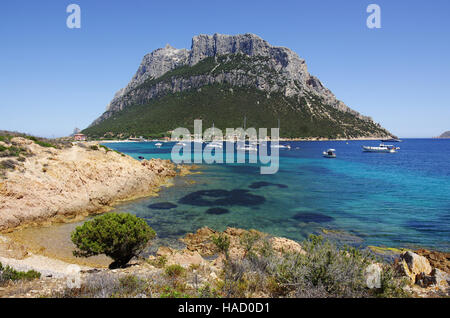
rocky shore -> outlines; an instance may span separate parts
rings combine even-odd
[[[227,296],[227,292],[233,291],[227,297],[278,297],[281,291],[279,285],[274,285],[273,279],[260,272],[267,267],[284,268],[270,263],[282,260],[290,260],[292,256],[300,255],[311,259],[313,269],[320,261],[307,246],[285,238],[275,237],[253,230],[249,231],[230,227],[221,233],[205,227],[180,239],[186,246],[180,250],[162,246],[148,257],[142,256],[132,260],[126,268],[116,269],[99,268],[82,266],[80,274],[81,288],[68,288],[68,280],[71,276],[66,270],[70,264],[36,255],[30,256],[10,264],[18,269],[25,270],[33,269],[42,272],[41,278],[30,281],[12,282],[6,285],[0,286],[0,297],[220,297]],[[448,297],[450,293],[449,285],[450,275],[437,267],[444,268],[450,263],[449,254],[420,250],[424,257],[412,251],[402,252],[394,264],[382,264],[375,261],[367,267],[364,276],[370,289],[370,275],[392,269],[396,276],[388,279],[392,281],[403,281],[407,283],[402,287],[406,297]],[[226,254],[217,250],[212,238],[221,234],[229,240],[229,248]],[[262,267],[258,270],[248,262],[259,259],[256,264]],[[273,256],[259,258],[269,250]],[[295,293],[287,293],[282,297],[296,297]],[[372,294],[360,294],[363,298]],[[325,297],[320,294],[312,297]],[[344,257],[353,258],[350,254]],[[6,258],[0,257],[0,262]]]
[[[157,159],[138,161],[130,157],[94,143],[80,143],[58,149],[54,147],[43,147],[32,140],[20,137],[16,137],[7,142],[0,141],[0,147],[6,152],[12,153],[13,148],[17,157],[6,156],[0,158],[0,165],[3,177],[0,181],[0,232],[10,231],[19,227],[40,224],[57,221],[72,221],[90,214],[105,212],[114,204],[122,201],[156,194],[160,186],[165,184],[173,177],[178,174],[184,174],[188,171],[186,167],[177,167],[168,160],[161,160]]]

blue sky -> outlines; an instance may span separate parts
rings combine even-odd
[[[102,113],[116,91],[125,86],[133,75],[145,54],[168,43],[178,48],[189,48],[193,35],[220,33],[226,34],[255,33],[274,45],[289,47],[306,60],[310,73],[317,76],[340,99],[353,109],[370,116],[394,133],[402,137],[432,137],[450,129],[450,21],[450,0],[419,1],[409,0],[382,1],[336,0],[305,1],[227,0],[154,1],[148,0],[120,1],[80,0],[30,1],[16,0],[1,3],[0,11],[0,129],[16,130],[47,137],[69,135],[75,127],[84,128]],[[382,29],[368,29],[366,25],[366,8],[371,2],[381,6]],[[72,3],[80,5],[82,13],[81,29],[67,29],[66,24],[66,6]]]

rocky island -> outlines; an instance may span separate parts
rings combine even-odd
[[[289,48],[273,46],[255,34],[226,35],[220,34],[206,35],[193,36],[191,49],[176,49],[169,45],[145,55],[136,73],[127,86],[117,92],[104,113],[82,132],[93,138],[126,138],[130,136],[159,137],[178,127],[186,127],[192,131],[194,119],[201,118],[205,127],[211,127],[213,123],[219,129],[243,127],[244,116],[248,127],[261,128],[277,128],[280,121],[280,137],[287,138],[352,139],[361,138],[391,138],[392,134],[371,119],[350,108],[341,101],[314,76],[309,73],[305,61]]]

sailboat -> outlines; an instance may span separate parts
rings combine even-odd
[[[255,141],[250,141],[249,139],[249,144],[247,145],[245,140],[244,138],[244,143],[243,145],[239,144],[237,146],[237,150],[252,152],[257,152],[258,150],[257,146],[259,142]],[[244,116],[244,120],[243,127],[244,131],[246,131],[246,116]]]
[[[212,142],[210,142],[210,143],[206,145],[206,147],[217,148],[223,148],[223,144],[222,141],[218,141],[216,140],[215,142],[214,138],[215,134],[214,136],[214,123],[213,121],[213,125],[212,127],[213,131]]]
[[[287,149],[291,149],[291,146],[289,145],[285,145],[281,144],[273,145],[271,142],[271,148]],[[280,128],[280,120],[278,117],[278,131]]]

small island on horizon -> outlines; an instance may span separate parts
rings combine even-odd
[[[450,131],[447,131],[445,132],[438,137],[438,138],[447,139],[445,138],[450,138]]]

